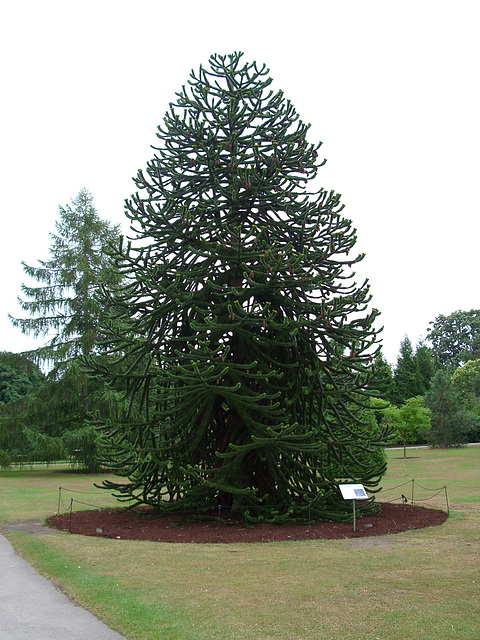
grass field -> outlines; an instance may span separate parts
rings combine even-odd
[[[410,449],[405,460],[402,451],[389,451],[389,470],[383,481],[384,492],[380,499],[395,501],[403,493],[410,497],[411,478],[416,480],[415,499],[426,506],[446,508],[445,491],[432,491],[447,485],[450,519],[440,527],[375,538],[258,544],[202,545],[100,539],[67,534],[43,536],[11,531],[6,535],[21,554],[69,594],[131,640],[209,639],[236,640],[446,640],[479,640],[480,631],[480,446],[451,450]],[[75,509],[112,505],[112,497],[92,487],[92,476],[68,474],[58,469],[0,472],[0,523],[47,517],[57,510],[58,488],[62,486],[62,503],[65,510],[73,496]]]

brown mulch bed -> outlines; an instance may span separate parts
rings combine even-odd
[[[149,511],[143,508],[141,516],[136,510],[114,509],[82,511],[53,516],[47,519],[47,523],[50,527],[76,534],[121,539],[146,540],[183,543],[201,543],[266,542],[292,540],[359,538],[396,533],[408,530],[440,525],[449,517],[445,511],[417,506],[387,503],[382,503],[380,513],[357,519],[355,532],[352,523],[318,522],[307,524],[258,524],[251,528],[232,518],[218,522],[216,518],[200,521],[181,522],[181,517],[177,515],[155,517],[144,515]]]

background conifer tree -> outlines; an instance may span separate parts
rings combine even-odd
[[[392,396],[394,403],[398,405],[405,403],[408,399],[418,396],[423,396],[429,388],[431,379],[434,373],[434,363],[431,350],[421,341],[414,352],[410,339],[406,335],[401,343],[394,374],[394,386]]]
[[[368,283],[357,285],[351,267],[363,257],[351,254],[357,239],[351,221],[341,216],[340,196],[322,189],[313,192],[308,189],[319,169],[318,146],[306,142],[307,128],[281,91],[274,91],[266,67],[243,62],[240,52],[229,56],[212,55],[209,66],[198,69],[171,105],[157,134],[159,142],[145,172],[139,171],[136,181],[138,192],[125,204],[134,234],[133,242],[121,246],[114,257],[125,280],[110,296],[112,352],[120,354],[118,365],[102,368],[90,361],[92,368],[111,384],[118,383],[143,410],[142,420],[104,425],[111,467],[123,469],[121,481],[104,483],[123,498],[155,506],[159,510],[191,510],[238,505],[246,520],[274,519],[305,516],[307,502],[317,517],[350,518],[351,506],[344,503],[337,486],[340,481],[356,480],[374,489],[385,469],[384,457],[374,455],[383,444],[383,435],[366,427],[363,416],[374,389],[372,365],[378,346],[373,324],[378,312],[366,310],[370,302]],[[376,508],[372,500],[362,505],[367,512]]]
[[[396,403],[400,405],[410,398],[420,394],[418,387],[419,372],[418,367],[418,363],[416,359],[410,339],[406,335],[401,342],[394,374],[394,378]]]
[[[95,470],[98,466],[95,456],[97,435],[90,422],[91,412],[115,412],[116,396],[109,397],[106,388],[97,381],[90,380],[80,365],[79,356],[100,353],[100,333],[99,320],[105,306],[100,294],[102,285],[113,284],[119,281],[119,275],[105,251],[107,244],[118,240],[119,228],[100,218],[93,204],[93,196],[83,188],[68,206],[60,207],[60,216],[55,225],[55,233],[51,234],[50,257],[36,266],[23,265],[26,275],[38,282],[38,286],[22,285],[23,297],[20,301],[22,309],[30,315],[26,318],[11,318],[13,324],[25,333],[45,340],[45,344],[27,354],[36,362],[45,364],[50,369],[47,380],[28,394],[6,405],[0,414],[0,445],[7,449],[11,459],[34,460],[62,459],[67,456],[74,462],[89,470]]]
[[[51,234],[50,259],[45,261],[39,260],[39,266],[32,266],[22,263],[26,275],[38,282],[40,286],[22,285],[23,297],[18,299],[22,309],[30,315],[26,318],[10,318],[14,326],[20,328],[24,334],[47,339],[46,344],[29,353],[37,361],[45,361],[59,365],[79,356],[91,353],[99,342],[99,319],[104,307],[97,295],[104,284],[112,284],[117,281],[118,275],[104,250],[109,242],[115,242],[119,235],[119,228],[100,218],[93,204],[93,198],[87,189],[82,189],[69,205],[59,207],[60,214],[59,219],[55,224],[56,232]]]
[[[436,372],[435,365],[435,356],[432,350],[421,340],[417,345],[415,355],[418,367],[419,379],[418,383],[419,395],[424,395],[430,386],[431,380]]]
[[[392,367],[384,357],[382,350],[379,350],[375,359],[375,363],[376,376],[382,399],[394,403],[396,400],[396,390],[394,382]]]
[[[432,445],[441,447],[458,446],[468,442],[468,428],[470,424],[470,416],[462,409],[457,391],[452,384],[449,374],[443,370],[438,370],[432,380],[431,386],[425,397],[425,405],[431,409],[431,427],[429,435],[429,440]]]

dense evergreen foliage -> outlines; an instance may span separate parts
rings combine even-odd
[[[28,449],[28,445],[24,432],[24,422],[11,418],[15,411],[11,412],[12,407],[18,402],[24,401],[28,394],[37,391],[45,382],[45,377],[37,365],[21,354],[6,352],[0,352],[0,467],[7,467],[14,461],[25,458]]]
[[[29,391],[36,387],[40,386],[45,381],[45,377],[37,365],[23,355],[7,352],[0,352],[0,404],[5,404],[23,396]]]
[[[400,349],[393,377],[394,385],[393,396],[396,404],[401,405],[410,398],[424,395],[428,389],[434,373],[433,360],[429,349],[422,342],[414,352],[409,336],[405,336],[400,345]]]
[[[231,505],[239,506],[246,520],[304,517],[308,502],[315,517],[350,518],[351,506],[345,504],[337,487],[340,481],[359,481],[374,491],[385,468],[384,458],[375,454],[383,447],[384,434],[371,428],[364,412],[376,390],[372,363],[379,345],[374,327],[377,310],[369,311],[370,297],[368,283],[356,284],[353,267],[364,256],[352,254],[357,239],[351,221],[342,216],[339,195],[322,189],[311,193],[307,187],[318,173],[318,146],[306,141],[307,129],[281,91],[273,91],[266,67],[244,63],[241,53],[225,57],[214,55],[177,95],[158,130],[158,146],[145,172],[139,171],[136,181],[138,191],[126,204],[134,235],[131,243],[121,245],[114,256],[124,281],[109,297],[111,355],[120,354],[116,365],[103,367],[88,358],[93,371],[110,385],[118,385],[142,411],[143,419],[103,425],[109,453],[105,461],[122,470],[120,482],[105,484],[123,498],[155,506],[158,510],[194,510]],[[371,500],[363,505],[366,511],[376,508]]]
[[[445,370],[440,370],[435,374],[430,388],[425,397],[425,403],[431,410],[431,422],[432,426],[429,433],[429,440],[432,445],[444,447],[461,445],[468,442],[468,431],[470,416],[462,409],[458,395],[451,382],[449,374]]]
[[[94,414],[106,418],[116,417],[126,409],[121,395],[105,388],[102,384],[88,376],[77,361],[72,361],[60,377],[47,379],[41,386],[34,389],[28,394],[0,408],[0,448],[7,452],[11,461],[21,462],[67,460],[73,465],[88,471],[96,471],[99,467],[98,455],[99,435],[92,419]]]
[[[378,382],[378,386],[382,399],[392,403],[396,402],[395,387],[392,367],[384,357],[382,350],[379,351],[375,359],[375,363],[376,377]]]

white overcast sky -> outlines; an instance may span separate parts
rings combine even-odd
[[[19,352],[34,344],[11,326],[6,314],[21,315],[16,299],[25,278],[20,263],[36,264],[37,259],[48,259],[49,235],[58,216],[58,206],[67,204],[84,186],[92,192],[99,215],[128,229],[122,203],[134,191],[133,176],[151,158],[156,128],[192,68],[207,62],[211,54],[244,50],[246,59],[268,64],[277,89],[283,89],[304,122],[311,122],[310,142],[323,141],[321,152],[328,160],[319,177],[321,186],[341,193],[346,215],[358,230],[357,251],[367,253],[360,272],[370,280],[374,306],[380,309],[385,355],[394,364],[404,334],[416,345],[436,315],[480,307],[478,276],[480,143],[479,34],[480,4],[475,0],[419,0],[243,1],[238,2],[137,0],[23,1],[4,2],[0,11],[1,96],[0,107],[1,252],[0,350]]]

